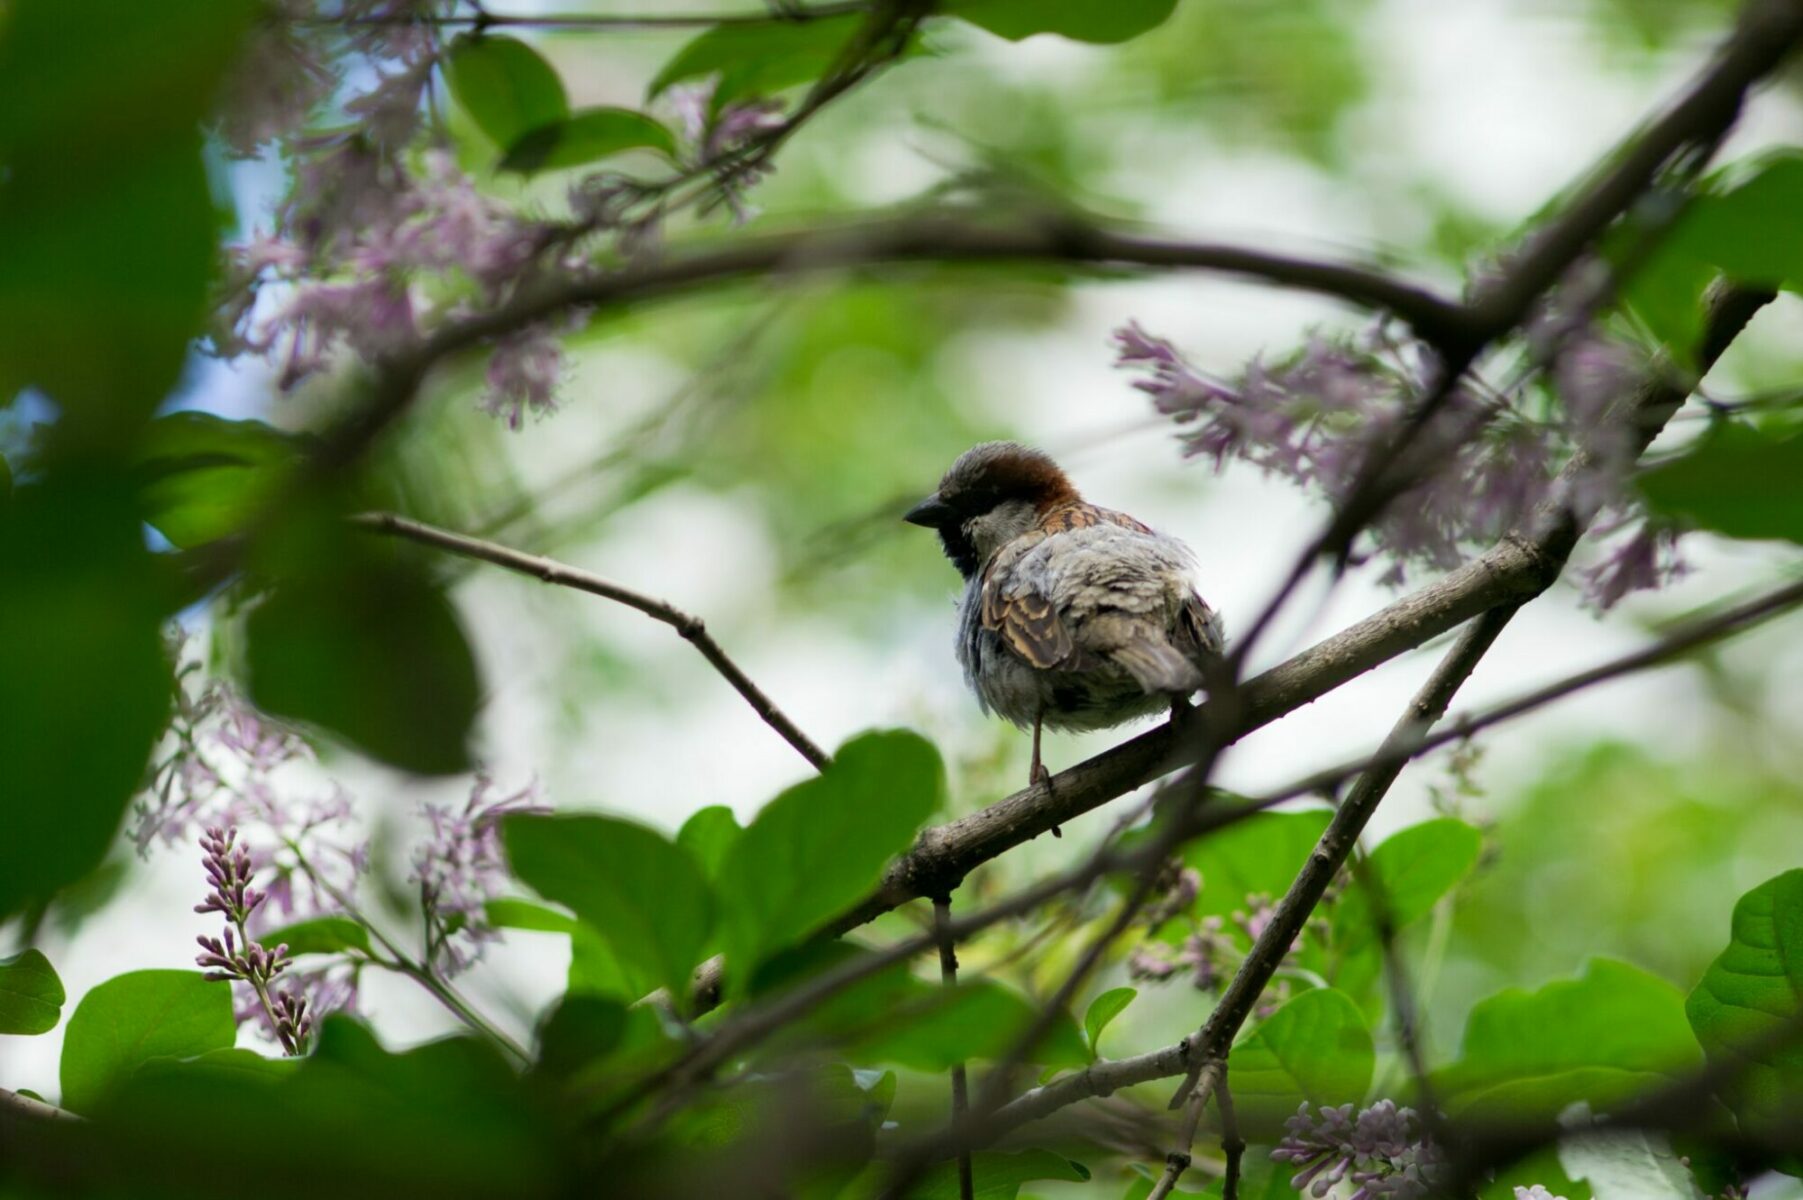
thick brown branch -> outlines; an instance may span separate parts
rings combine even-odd
[[[549,583],[597,595],[634,609],[677,630],[743,696],[756,713],[817,769],[824,769],[830,757],[808,738],[719,646],[700,619],[663,601],[568,565],[439,528],[395,514],[378,512],[355,516],[352,522],[369,530],[401,537],[469,558],[481,560]]]

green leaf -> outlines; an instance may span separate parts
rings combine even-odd
[[[47,958],[34,947],[7,958],[0,958],[0,1034],[27,1035],[41,1034],[54,1028],[60,1018],[61,1007],[66,997],[62,983]]]
[[[355,1180],[355,1195],[429,1195],[449,1197],[542,1197],[556,1194],[561,1173],[553,1146],[558,1126],[511,1068],[488,1045],[470,1038],[448,1038],[390,1054],[357,1022],[336,1014],[321,1022],[313,1054],[293,1064],[254,1064],[242,1056],[209,1055],[184,1064],[156,1064],[136,1073],[108,1098],[98,1119],[109,1149],[166,1195],[197,1195],[207,1190],[207,1180],[256,1178],[283,1147],[308,1147],[300,1177],[286,1174],[271,1194],[297,1195],[301,1178]]]
[[[379,760],[421,774],[456,774],[469,769],[468,739],[481,698],[476,665],[458,615],[443,590],[408,560],[359,551],[347,542],[333,542],[331,552],[343,551],[344,557],[319,563],[316,569],[281,580],[247,618],[245,654],[252,700],[267,712],[323,726]]]
[[[1363,1014],[1350,998],[1334,989],[1316,988],[1295,995],[1229,1052],[1228,1075],[1242,1128],[1249,1139],[1273,1136],[1304,1101],[1317,1105],[1361,1102],[1370,1085],[1375,1066],[1375,1047]]]
[[[1086,1011],[1083,1022],[1091,1059],[1097,1054],[1099,1037],[1108,1025],[1125,1010],[1138,993],[1136,988],[1129,987],[1118,987],[1102,993],[1093,1000]]]
[[[1041,33],[1051,33],[1081,42],[1108,44],[1123,42],[1153,29],[1169,18],[1176,6],[1176,0],[1112,0],[1108,3],[1098,3],[1094,0],[951,0],[941,9],[946,15],[956,17],[1014,42]]]
[[[1803,284],[1803,230],[1796,217],[1803,208],[1803,157],[1789,151],[1769,158],[1748,180],[1722,194],[1695,198],[1666,236],[1672,254],[1711,264],[1739,283],[1795,287]]]
[[[1554,1116],[1572,1103],[1584,1101],[1601,1111],[1700,1065],[1702,1055],[1685,1020],[1682,992],[1663,980],[1629,964],[1593,958],[1579,979],[1553,982],[1534,992],[1510,988],[1476,1004],[1468,1017],[1459,1060],[1434,1076],[1450,1115],[1510,1119]]]
[[[1773,1039],[1803,1016],[1803,870],[1790,870],[1745,893],[1734,906],[1730,943],[1709,967],[1684,1006],[1691,1026],[1711,1062],[1733,1064],[1738,1074],[1720,1093],[1743,1123],[1758,1126],[1777,1124],[1803,1107],[1803,1046],[1793,1041],[1781,1049],[1770,1048]]]
[[[1481,856],[1483,839],[1480,830],[1455,818],[1437,818],[1400,830],[1380,844],[1371,854],[1366,865],[1369,885],[1380,890],[1391,925],[1398,930],[1427,915],[1438,901],[1468,875]],[[1337,918],[1350,941],[1355,943],[1374,933],[1370,898],[1362,887],[1355,887],[1346,897]]]
[[[1247,908],[1247,896],[1259,893],[1274,899],[1285,893],[1325,829],[1331,814],[1322,809],[1290,813],[1261,813],[1235,823],[1192,844],[1185,852],[1185,861],[1201,873],[1201,890],[1195,910],[1196,916],[1225,916]]]
[[[820,775],[794,786],[769,803],[728,849],[717,878],[726,951],[734,979],[747,982],[758,963],[772,952],[801,940],[874,889],[888,860],[906,848],[918,827],[944,802],[944,774],[937,750],[921,736],[903,730],[863,734],[845,743]]]
[[[556,1076],[567,1077],[613,1052],[621,1043],[627,1029],[628,1007],[613,997],[579,993],[565,996],[538,1028],[538,1066]]]
[[[502,148],[511,147],[531,131],[562,121],[571,114],[563,85],[555,70],[531,47],[518,39],[506,36],[463,34],[453,40],[446,62],[446,76],[452,95],[487,137]]]
[[[768,95],[820,78],[832,67],[864,19],[858,14],[850,14],[820,20],[715,26],[691,40],[658,72],[647,92],[653,98],[676,83],[716,74],[720,77],[712,98],[715,107],[748,95]]]
[[[563,934],[573,934],[580,926],[580,922],[568,915],[534,902],[516,898],[497,898],[487,901],[484,907],[487,923],[494,927]]]
[[[258,938],[260,943],[269,947],[286,944],[290,955],[314,954],[337,954],[355,950],[366,956],[372,954],[367,928],[351,918],[339,916],[325,916],[297,922],[269,931]]]
[[[959,1062],[996,1059],[1011,1051],[1021,1034],[1037,1019],[1040,1009],[1025,997],[990,979],[964,983],[950,989],[911,979],[889,996],[882,1009],[880,1029],[857,1041],[847,1051],[854,1061],[893,1064],[923,1071],[944,1072]],[[1089,1049],[1070,1015],[1060,1012],[1026,1060],[1050,1066],[1079,1066],[1090,1062]]]
[[[0,757],[6,776],[0,801],[0,918],[79,880],[101,865],[166,720],[172,685],[162,643],[165,598],[129,492],[116,473],[68,472],[17,488],[11,503],[0,507],[0,561],[8,565],[0,594]]]
[[[692,971],[700,959],[712,921],[713,904],[708,883],[690,854],[649,829],[628,821],[593,815],[519,815],[504,819],[502,829],[509,860],[517,876],[547,898],[568,907],[607,943],[639,995],[664,986],[681,1003]]]
[[[205,1076],[235,1081],[248,1081],[252,1083],[272,1083],[287,1077],[300,1066],[300,1060],[292,1058],[270,1058],[247,1049],[224,1048],[209,1051],[191,1058],[164,1057],[151,1059],[138,1068],[132,1080],[153,1078],[160,1073],[178,1073],[190,1080]]]
[[[0,27],[0,70],[8,100],[0,114],[0,244],[8,248],[0,258],[0,396],[35,384],[57,401],[63,414],[58,431],[62,442],[122,450],[178,379],[191,338],[203,324],[218,221],[203,162],[199,123],[210,110],[255,9],[247,0],[196,0],[167,8],[128,0],[13,0]]]
[[[697,811],[686,820],[676,836],[677,844],[688,851],[710,879],[717,879],[729,849],[743,832],[730,809],[724,806],[708,806]]]
[[[1686,456],[1642,474],[1639,488],[1654,511],[1720,534],[1747,539],[1784,539],[1803,544],[1803,434],[1778,438],[1736,421],[1717,424]]]
[[[125,1081],[142,1064],[159,1057],[190,1057],[233,1046],[236,1030],[228,985],[207,981],[198,971],[144,970],[119,975],[93,988],[81,999],[67,1025],[59,1068],[63,1105],[77,1112],[88,1113],[107,1093]]]
[[[1560,1140],[1557,1157],[1565,1172],[1575,1180],[1584,1180],[1595,1200],[1702,1200],[1689,1168],[1663,1135],[1639,1130],[1622,1130],[1599,1134],[1587,1134]]]
[[[979,1152],[972,1155],[973,1200],[1014,1200],[1025,1183],[1044,1180],[1087,1182],[1091,1176],[1089,1170],[1081,1164],[1046,1150],[1035,1149],[1019,1153]],[[960,1194],[957,1162],[946,1160],[929,1169],[907,1194],[910,1200],[957,1200]]]
[[[241,531],[286,482],[298,458],[297,440],[260,421],[230,421],[207,413],[179,412],[152,421],[140,446],[137,467],[145,520],[179,548],[191,548]]]
[[[632,149],[652,149],[674,158],[678,152],[675,136],[662,123],[636,110],[614,107],[594,107],[577,111],[566,119],[532,129],[510,144],[498,168],[526,173],[584,165]]]

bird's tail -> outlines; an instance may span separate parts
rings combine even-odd
[[[1138,637],[1112,650],[1109,654],[1110,659],[1127,670],[1147,693],[1166,693],[1187,695],[1199,689],[1204,682],[1200,670],[1173,647],[1169,642],[1157,637]]]

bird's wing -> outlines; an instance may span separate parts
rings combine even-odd
[[[980,614],[980,626],[997,634],[1020,657],[1035,667],[1050,668],[1067,665],[1074,648],[1070,631],[1061,619],[1053,601],[1041,591],[1025,584],[1009,567],[1003,555],[997,555],[985,573]]]
[[[1224,634],[1219,616],[1192,590],[1179,612],[1177,646],[1186,657],[1195,662],[1220,655],[1224,649]]]

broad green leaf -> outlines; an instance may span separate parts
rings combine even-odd
[[[724,806],[708,806],[697,811],[686,820],[676,836],[677,844],[688,850],[710,879],[717,879],[729,849],[743,832],[730,809]]]
[[[372,953],[368,932],[363,925],[347,917],[325,916],[301,921],[269,931],[258,938],[259,943],[271,948],[286,943],[290,955],[314,954],[334,954],[355,951],[367,956]]]
[[[1363,1014],[1351,999],[1334,989],[1318,988],[1298,993],[1231,1050],[1227,1070],[1243,1132],[1252,1140],[1276,1134],[1302,1103],[1335,1105],[1361,1102],[1369,1088],[1375,1067],[1375,1045]]]
[[[514,898],[496,898],[486,902],[484,909],[487,922],[494,927],[563,934],[571,934],[581,925],[575,918],[535,902]]]
[[[506,36],[464,34],[453,40],[446,62],[446,77],[453,96],[487,137],[500,147],[509,148],[531,131],[565,120],[570,112],[563,84],[553,68],[525,42]]]
[[[647,92],[653,98],[674,84],[718,74],[719,78],[712,101],[717,106],[750,95],[769,95],[822,77],[834,64],[864,19],[860,15],[851,14],[812,21],[714,26],[688,42],[658,71]]]
[[[0,807],[0,918],[79,880],[100,866],[143,776],[150,752],[166,721],[172,685],[163,647],[164,598],[130,493],[116,474],[71,472],[17,488],[10,503],[0,507],[0,562],[7,564],[0,588],[0,761],[5,771]]]
[[[636,991],[642,994],[666,986],[679,1003],[685,995],[691,972],[700,959],[712,921],[713,904],[708,883],[691,855],[652,830],[628,821],[593,815],[521,815],[505,818],[502,829],[509,860],[516,875],[545,897],[568,907],[609,945]]]
[[[1739,283],[1796,287],[1803,284],[1803,227],[1799,227],[1796,214],[1803,210],[1803,156],[1788,152],[1771,158],[1746,181],[1721,194],[1699,197],[1691,203],[1667,235],[1672,253],[1711,264]]]
[[[877,885],[886,862],[907,848],[916,830],[944,802],[944,774],[937,750],[919,735],[903,730],[863,734],[845,743],[820,775],[790,788],[768,804],[728,849],[717,880],[730,980],[746,981],[758,963],[772,952],[799,941],[862,898]]]
[[[1331,814],[1324,809],[1290,813],[1262,813],[1234,823],[1189,845],[1184,859],[1201,873],[1201,889],[1195,910],[1197,916],[1225,916],[1247,908],[1247,897],[1258,893],[1275,900],[1286,892],[1326,827]]]
[[[1579,979],[1552,982],[1535,992],[1509,988],[1475,1005],[1468,1018],[1458,1061],[1435,1075],[1435,1084],[1451,1115],[1502,1119],[1552,1116],[1580,1100],[1603,1112],[1648,1087],[1658,1085],[1700,1065],[1702,1055],[1684,1017],[1682,992],[1663,980],[1629,964],[1594,958]]]
[[[225,1079],[272,1083],[285,1078],[301,1065],[299,1059],[266,1057],[251,1050],[229,1047],[208,1051],[195,1057],[183,1058],[166,1057],[151,1059],[138,1068],[132,1079],[151,1078],[160,1073],[177,1072],[190,1079],[209,1075]]]
[[[558,1130],[515,1072],[487,1044],[464,1037],[437,1040],[399,1053],[389,1053],[357,1022],[336,1014],[321,1023],[313,1053],[295,1064],[254,1065],[242,1057],[209,1055],[189,1063],[158,1063],[134,1074],[102,1107],[107,1143],[168,1195],[200,1195],[223,1179],[250,1179],[269,1174],[271,1158],[285,1147],[306,1146],[304,1170],[286,1173],[264,1191],[294,1196],[319,1179],[351,1180],[357,1196],[544,1197],[556,1194],[560,1171],[552,1144]]]
[[[1014,42],[1041,33],[1055,34],[1077,41],[1102,44],[1121,43],[1157,27],[1170,17],[1176,6],[1176,0],[1111,0],[1107,4],[1090,0],[950,0],[940,10]]]
[[[1559,1143],[1557,1157],[1564,1170],[1571,1178],[1584,1181],[1595,1200],[1702,1200],[1691,1171],[1663,1135],[1639,1130],[1621,1130],[1566,1138]]]
[[[1743,1122],[1762,1126],[1803,1109],[1803,1046],[1794,1041],[1782,1049],[1771,1049],[1771,1039],[1803,1017],[1803,870],[1790,870],[1745,893],[1733,908],[1731,941],[1711,965],[1685,1004],[1690,1024],[1710,1061],[1735,1064],[1741,1073],[1722,1090],[1722,1096]]]
[[[1498,1172],[1478,1191],[1478,1200],[1517,1200],[1516,1188],[1530,1189],[1537,1184],[1546,1188],[1550,1195],[1563,1197],[1567,1200],[1595,1200],[1588,1184],[1571,1179],[1561,1164],[1557,1147],[1547,1147],[1519,1160]]]
[[[469,769],[468,739],[480,701],[480,684],[474,657],[455,609],[441,588],[407,560],[368,553],[341,542],[346,557],[281,580],[251,613],[246,624],[246,660],[251,698],[270,713],[320,725],[386,763],[422,774],[455,774]]]
[[[1476,828],[1455,818],[1437,818],[1400,830],[1381,843],[1370,855],[1365,868],[1370,886],[1380,890],[1387,915],[1394,928],[1400,929],[1428,914],[1436,903],[1470,873],[1482,851],[1482,835]],[[1347,895],[1338,914],[1341,926],[1352,940],[1358,940],[1372,933],[1371,900],[1363,888],[1355,886]]]
[[[203,162],[199,123],[209,111],[256,7],[247,0],[197,0],[170,7],[130,0],[12,0],[0,25],[0,79],[5,79],[7,103],[0,107],[0,242],[0,396],[34,384],[56,400],[63,412],[58,431],[63,441],[120,451],[174,384],[206,311],[207,285],[214,261],[217,217]]]
[[[1090,1180],[1090,1171],[1081,1164],[1046,1150],[1036,1149],[1017,1153],[979,1152],[972,1155],[973,1200],[1014,1200],[1023,1185],[1030,1182],[1049,1180],[1081,1183]],[[956,1161],[935,1164],[907,1194],[908,1200],[958,1200],[960,1183]]]
[[[1093,1000],[1086,1011],[1083,1022],[1091,1057],[1095,1057],[1098,1052],[1099,1037],[1108,1025],[1125,1010],[1138,993],[1136,988],[1128,987],[1118,987],[1102,993]]]
[[[1041,1010],[1021,995],[992,980],[981,980],[949,989],[914,980],[889,998],[881,1027],[848,1048],[847,1054],[856,1062],[890,1063],[922,1071],[943,1072],[962,1061],[996,1059],[1009,1052]],[[1083,1065],[1090,1061],[1089,1050],[1072,1017],[1061,1012],[1027,1057],[1027,1061],[1056,1067]]]
[[[540,1025],[537,1040],[537,1062],[539,1068],[559,1076],[568,1076],[613,1052],[621,1043],[627,1029],[628,1007],[613,997],[578,993],[566,995]]]
[[[585,165],[631,149],[651,149],[674,158],[678,151],[675,137],[665,125],[636,110],[613,107],[595,107],[577,111],[566,119],[534,128],[510,144],[499,164],[500,169],[527,173]]]
[[[634,1000],[645,994],[636,982],[638,974],[627,970],[606,938],[584,922],[575,922],[571,933],[571,957],[566,980],[566,989],[569,993],[592,994]]]
[[[188,549],[240,531],[287,480],[297,458],[297,440],[260,421],[232,421],[202,412],[178,412],[152,421],[140,446],[136,471],[142,484],[140,494],[145,519],[175,546]]]
[[[1710,431],[1683,457],[1642,474],[1638,484],[1649,505],[1657,512],[1727,536],[1752,539],[1784,539],[1803,544],[1803,435],[1776,437],[1739,422],[1725,422]]]
[[[65,1031],[60,1067],[62,1104],[76,1112],[89,1113],[102,1098],[150,1059],[165,1057],[186,1058],[233,1046],[236,1032],[229,985],[208,981],[197,971],[145,970],[119,975],[91,989],[76,1006]]]
[[[50,1031],[58,1022],[62,1005],[66,997],[62,983],[47,958],[34,947],[7,958],[0,958],[0,1035],[34,1035]]]

